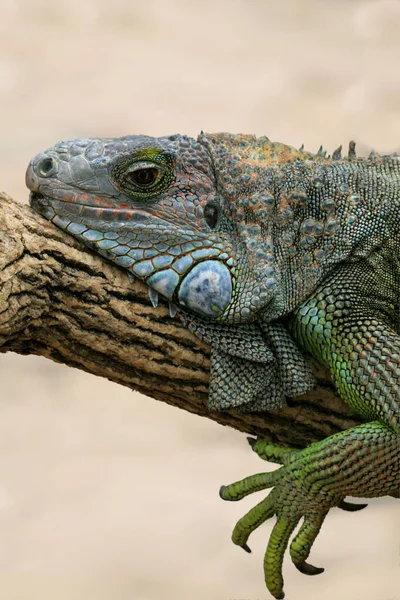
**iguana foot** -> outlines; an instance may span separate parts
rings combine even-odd
[[[254,492],[269,488],[273,488],[270,494],[240,519],[233,530],[232,541],[248,552],[252,551],[247,544],[250,534],[268,519],[276,515],[277,521],[270,536],[264,559],[264,570],[266,586],[275,598],[284,598],[282,570],[283,557],[288,545],[290,537],[300,520],[305,518],[290,546],[291,559],[298,570],[307,575],[321,574],[325,569],[308,564],[306,560],[309,555],[313,543],[330,508],[339,505],[348,510],[356,510],[365,506],[344,503],[343,496],[339,497],[332,491],[328,491],[324,485],[324,478],[334,476],[336,464],[332,464],[318,479],[318,467],[315,461],[323,458],[311,452],[309,447],[303,450],[282,448],[261,440],[256,441],[250,438],[249,442],[256,453],[264,459],[282,464],[282,467],[272,472],[253,475],[235,483],[220,488],[220,495],[224,500],[237,501]],[[309,477],[313,485],[304,484]]]

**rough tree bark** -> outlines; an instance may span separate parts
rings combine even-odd
[[[0,194],[0,351],[40,355],[106,378],[157,399],[251,434],[299,447],[355,425],[359,420],[335,394],[327,372],[313,364],[320,385],[313,392],[290,401],[288,407],[272,413],[241,414],[233,410],[221,413],[207,411],[209,369],[209,348],[181,325],[179,320],[170,318],[167,305],[162,303],[154,310],[148,299],[146,287],[138,281],[131,283],[125,272],[106,261],[32,211],[28,206],[17,203],[7,196]]]

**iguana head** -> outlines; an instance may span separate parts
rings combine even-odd
[[[36,156],[28,167],[26,180],[31,192],[30,202],[35,209],[54,223],[147,283],[149,287],[178,304],[206,317],[220,321],[235,322],[248,320],[270,303],[273,298],[277,282],[275,274],[272,241],[263,229],[263,223],[268,216],[268,198],[261,189],[257,181],[257,161],[265,161],[265,148],[273,148],[266,138],[257,141],[258,147],[251,146],[257,140],[251,136],[230,137],[223,134],[219,136],[200,135],[198,141],[181,135],[158,138],[143,136],[130,136],[118,139],[84,139],[62,142]],[[254,187],[250,207],[245,195],[239,193],[236,198],[224,197],[224,187],[228,179],[225,169],[235,170],[246,152],[251,161],[248,165],[248,174],[241,168],[243,191]],[[253,223],[245,219],[250,210],[260,212]],[[225,143],[224,160],[229,159],[225,167],[220,163],[222,146],[219,142]],[[225,147],[228,141],[232,147],[233,154]]]
[[[132,136],[116,139],[83,139],[60,143],[33,158],[28,168],[26,181],[31,191],[31,205],[47,218],[145,282],[154,293],[159,293],[180,306],[215,322],[238,323],[261,318],[265,321],[278,318],[294,308],[315,288],[328,268],[347,257],[358,244],[360,236],[368,237],[370,232],[355,226],[363,211],[359,182],[355,181],[351,163],[334,155],[334,161],[261,138],[247,135],[201,134],[197,140],[179,135],[158,138]]]

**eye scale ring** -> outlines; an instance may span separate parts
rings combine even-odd
[[[134,155],[124,155],[110,164],[110,176],[115,186],[120,190],[135,200],[146,201],[152,200],[157,195],[167,189],[174,179],[173,162],[172,156],[153,148],[147,148]]]

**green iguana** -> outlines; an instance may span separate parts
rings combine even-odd
[[[274,598],[283,598],[282,560],[290,538],[300,519],[304,519],[289,548],[294,565],[307,575],[324,571],[305,562],[330,507],[337,506],[350,511],[364,507],[346,502],[344,497],[400,496],[400,156],[357,158],[353,142],[345,159],[338,148],[330,159],[323,151],[313,154],[251,135],[202,134],[196,140],[179,134],[166,137],[129,136],[118,139],[82,139],[59,143],[32,159],[26,175],[33,209],[148,285],[151,302],[156,308],[159,294],[168,299],[185,326],[211,345],[210,409],[256,411],[284,406],[286,397],[304,393],[315,384],[302,350],[328,366],[339,394],[367,422],[301,449],[279,447],[262,440],[250,440],[253,450],[262,458],[283,465],[273,472],[258,474],[221,488],[220,495],[224,500],[238,500],[255,491],[273,488],[269,495],[243,517],[234,528],[232,541],[249,552],[247,541],[251,532],[273,515],[277,517],[264,558],[265,582]]]

